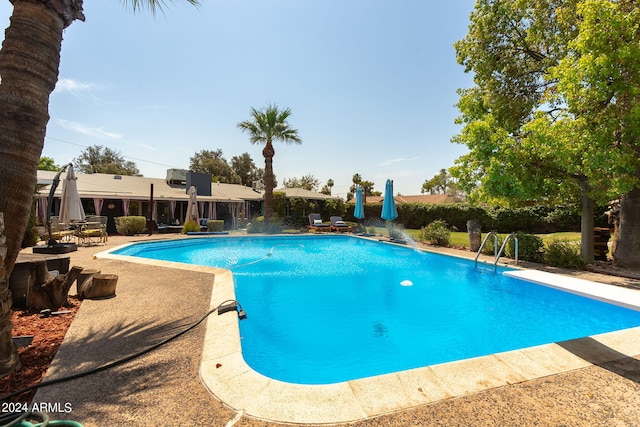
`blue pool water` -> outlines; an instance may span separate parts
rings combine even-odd
[[[635,311],[504,276],[502,268],[475,268],[472,261],[346,236],[294,236],[290,237],[236,237],[197,239],[137,244],[115,252],[120,254],[226,268],[233,270],[236,295],[249,317],[240,323],[243,357],[253,369],[269,377],[293,383],[326,384],[587,336],[640,325],[640,312]]]

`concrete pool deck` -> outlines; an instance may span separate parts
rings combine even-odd
[[[177,376],[185,385],[164,384],[152,375],[148,393],[141,378],[124,368],[116,370],[115,377],[135,382],[131,398],[120,396],[121,405],[115,407],[112,396],[97,397],[104,389],[105,374],[92,381],[90,377],[41,389],[36,397],[41,403],[66,396],[74,406],[71,418],[88,425],[108,425],[103,419],[109,419],[116,425],[125,420],[152,420],[150,413],[157,411],[165,425],[171,425],[167,418],[170,408],[183,411],[185,419],[196,420],[203,416],[217,418],[219,422],[206,425],[275,425],[279,422],[309,424],[326,424],[353,421],[353,425],[367,425],[374,416],[376,425],[459,425],[504,424],[512,418],[528,425],[517,413],[527,406],[510,400],[504,395],[532,388],[530,398],[544,391],[534,387],[543,380],[547,394],[561,388],[575,396],[556,396],[546,404],[562,407],[563,399],[584,399],[576,389],[594,384],[591,394],[600,398],[590,402],[585,414],[585,402],[579,402],[575,408],[570,404],[554,417],[574,425],[608,425],[604,421],[621,420],[637,418],[637,412],[627,413],[624,407],[637,408],[640,394],[638,374],[624,374],[626,368],[615,369],[601,368],[615,361],[637,370],[638,362],[635,358],[640,352],[640,330],[636,328],[558,344],[552,344],[327,386],[305,386],[288,384],[266,378],[247,367],[239,351],[240,341],[237,316],[233,313],[208,316],[206,331],[199,327],[192,337],[182,337],[179,344],[170,344],[166,350],[157,350],[164,363],[155,375],[167,375],[172,383]],[[189,308],[199,314],[227,299],[234,298],[230,273],[154,262],[141,264],[106,258],[94,259],[93,255],[127,240],[115,238],[104,247],[82,248],[71,254],[73,265],[100,266],[103,272],[120,273],[118,297],[111,300],[84,302],[46,378],[67,374],[79,366],[90,366],[102,358],[104,352],[128,354],[133,343],[126,339],[128,334],[117,332],[109,344],[91,338],[96,331],[128,329],[134,317],[139,324],[158,322],[157,315],[183,323]],[[180,293],[166,287],[166,283],[198,282],[198,286],[190,285],[190,293],[182,300],[176,299]],[[611,402],[600,402],[603,398],[597,389],[619,387]],[[218,400],[206,397],[193,383],[199,372],[201,382]],[[589,413],[597,405],[603,405],[610,409],[600,414]],[[548,419],[552,416],[539,413],[530,419]],[[478,423],[468,422],[472,408]],[[486,407],[485,398],[494,401],[493,409]],[[165,396],[152,398],[148,394],[159,392]],[[437,420],[427,424],[416,421],[430,419]],[[132,385],[114,387],[119,392]],[[186,346],[193,354],[183,355]],[[177,363],[188,357],[188,364]],[[97,413],[104,418],[96,422]],[[567,391],[567,385],[574,388],[573,392]],[[107,384],[114,385],[114,380],[107,380]],[[602,424],[594,423],[602,417]],[[185,425],[202,425],[194,422]]]

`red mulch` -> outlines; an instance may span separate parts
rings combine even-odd
[[[71,313],[55,315],[48,317],[41,317],[40,313],[32,310],[14,311],[12,319],[13,325],[12,336],[34,336],[31,345],[22,348],[18,348],[18,352],[22,366],[20,370],[0,379],[0,398],[13,392],[41,382],[79,308],[81,301],[72,297],[68,297],[69,307],[62,308],[58,311],[70,310]],[[12,402],[30,403],[37,390],[35,389],[13,397]]]

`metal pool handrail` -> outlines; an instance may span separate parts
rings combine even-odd
[[[480,255],[482,250],[490,236],[494,236],[494,256],[497,257],[498,251],[497,253],[498,247],[498,237],[496,232],[492,231],[491,230],[485,237],[482,242],[480,247],[477,252],[474,262],[474,267],[477,267],[477,261]]]
[[[519,248],[518,239],[515,232],[507,235],[501,246],[498,251],[498,236],[496,232],[492,231],[487,234],[483,240],[481,245],[476,255],[473,266],[477,268],[477,261],[480,255],[482,250],[490,236],[494,236],[494,268],[497,268],[497,264],[499,259],[503,252],[509,239],[513,239],[515,243],[515,264],[519,263],[518,262],[518,254]]]
[[[513,239],[515,244],[515,264],[519,263],[518,262],[518,238],[517,238],[515,233],[512,233],[507,236],[506,237],[494,261],[494,266],[497,266],[498,261],[500,256],[503,252],[509,239]]]

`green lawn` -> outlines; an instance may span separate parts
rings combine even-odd
[[[581,240],[581,236],[580,232],[561,232],[557,233],[554,233],[542,235],[537,235],[542,238],[544,243],[547,244],[553,240],[564,241],[575,242],[579,243]]]

